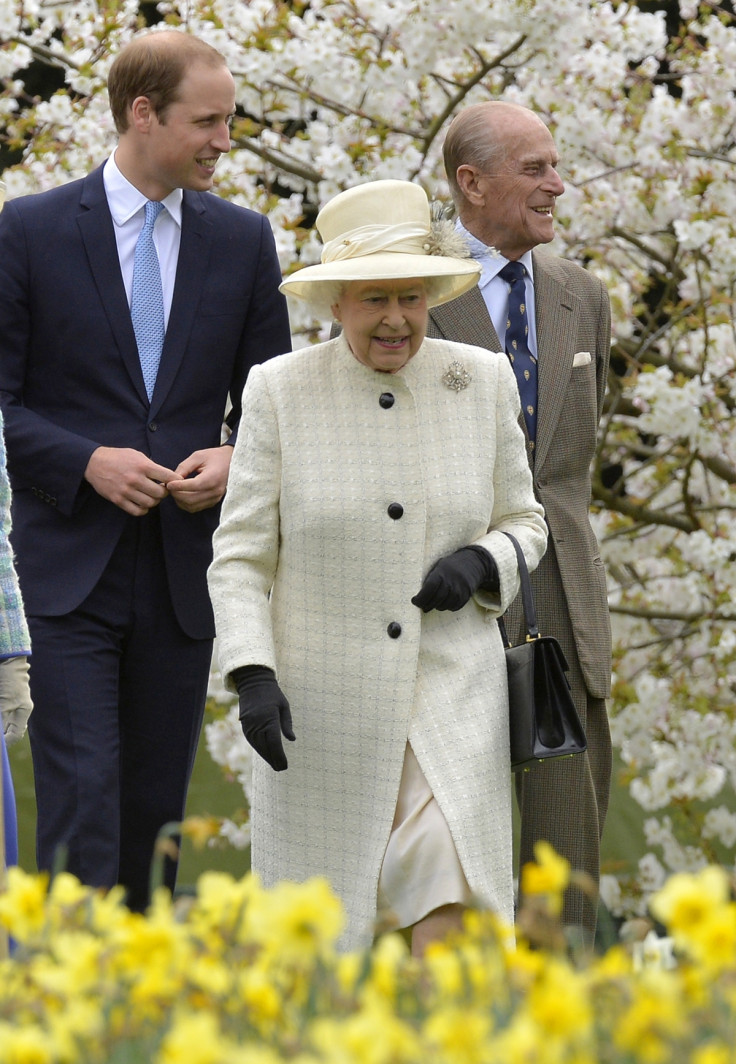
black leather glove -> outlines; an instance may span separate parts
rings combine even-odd
[[[492,592],[500,589],[497,566],[492,556],[485,548],[475,545],[470,545],[438,560],[426,576],[420,590],[410,601],[426,613],[433,609],[459,611],[479,588]]]
[[[282,733],[290,741],[295,741],[289,704],[277,683],[273,670],[265,666],[251,665],[238,668],[231,674],[239,695],[239,717],[245,738],[258,754],[276,771],[286,770],[288,765],[281,738]]]

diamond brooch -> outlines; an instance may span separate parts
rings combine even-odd
[[[453,361],[446,372],[441,378],[443,383],[449,388],[457,392],[467,387],[472,378],[463,365],[457,361]]]

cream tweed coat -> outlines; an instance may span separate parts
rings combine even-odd
[[[341,336],[317,346],[283,355],[251,370],[209,577],[223,675],[250,663],[272,667],[291,705],[296,742],[284,743],[290,767],[280,774],[255,757],[252,809],[252,867],[266,883],[326,875],[345,905],[348,922],[341,946],[352,949],[371,942],[380,868],[391,829],[408,739],[450,828],[469,885],[481,901],[512,920],[511,786],[504,653],[495,620],[517,593],[518,577],[513,547],[499,529],[515,533],[532,569],[545,551],[546,532],[542,508],[534,497],[519,418],[518,388],[506,358],[478,348],[428,338],[411,361],[395,375],[381,374],[356,361]],[[501,594],[477,594],[461,611],[423,613],[410,602],[435,560],[473,542],[487,547],[499,566]],[[452,390],[441,380],[453,361],[459,361],[472,378],[464,390]]]

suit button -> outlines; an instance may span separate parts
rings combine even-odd
[[[387,409],[391,408],[394,404],[395,398],[393,394],[389,392],[385,392],[380,395],[379,399],[379,403],[382,408]]]
[[[402,632],[401,625],[397,622],[390,622],[387,628],[387,632],[390,638],[395,639],[399,638]]]
[[[398,520],[403,516],[404,510],[401,504],[394,502],[389,505],[387,511],[388,515],[394,520]]]
[[[148,427],[149,431],[154,432],[156,432],[159,426],[158,426],[157,422],[153,421],[149,423]]]

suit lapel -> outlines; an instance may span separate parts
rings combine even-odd
[[[115,340],[134,387],[142,402],[148,405],[131,317],[121,273],[113,223],[108,206],[100,167],[86,178],[83,184],[80,202],[82,208],[78,220],[79,227],[93,279]]]
[[[182,203],[182,229],[174,291],[161,360],[151,404],[151,415],[159,410],[167,395],[175,378],[184,354],[199,305],[202,288],[207,272],[212,239],[212,227],[206,219],[206,209],[203,195],[185,191]]]
[[[458,298],[434,308],[430,312],[430,316],[440,336],[451,341],[483,347],[489,350],[497,351],[501,348],[480,290],[476,286]]]
[[[455,300],[432,309],[430,313],[430,320],[434,323],[435,329],[432,334],[455,342],[471,344],[496,352],[503,351],[480,290],[476,287]],[[525,437],[528,454],[532,462],[529,446],[529,437],[525,419],[520,412],[519,422]]]
[[[561,282],[555,279],[545,266],[543,258],[534,252],[533,259],[538,360],[538,388],[540,397],[534,462],[537,472],[543,463],[555,434],[569,385],[572,369],[572,356],[569,339],[575,333],[575,323],[579,314],[579,299]],[[430,333],[457,342],[471,344],[499,352],[501,348],[480,290],[476,287],[457,299],[432,309],[429,316],[435,328]],[[520,423],[526,435],[526,427],[522,416]]]
[[[572,355],[570,351],[569,337],[574,333],[574,325],[578,311],[578,298],[567,290],[565,285],[553,278],[544,266],[543,260],[535,254],[533,258],[538,362],[538,390],[540,398],[538,413],[535,463],[538,470],[543,463],[555,434],[569,385],[572,368]]]

